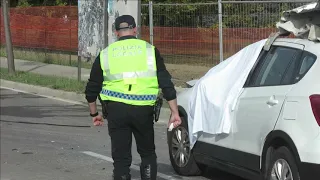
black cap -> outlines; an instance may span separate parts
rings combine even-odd
[[[117,17],[115,21],[115,28],[118,32],[118,30],[130,28],[131,29],[136,27],[135,19],[130,15],[123,15],[118,17]]]

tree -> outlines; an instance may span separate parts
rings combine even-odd
[[[217,0],[153,0],[153,14],[154,12],[153,22],[154,26],[171,27],[191,27],[218,28],[218,7]],[[275,23],[278,21],[283,10],[291,9],[301,5],[304,3],[290,2],[266,2],[252,3],[237,1],[233,1],[231,4],[225,1],[222,5],[223,23],[223,28],[266,28],[275,27]],[[148,25],[148,8],[143,8],[143,13],[145,17],[143,19],[144,25]],[[150,0],[142,0],[142,4],[147,4]],[[204,4],[202,3],[214,2],[210,4]],[[164,5],[169,4],[171,5]]]
[[[8,66],[8,70],[9,74],[13,74],[15,73],[14,58],[12,44],[11,36],[9,14],[8,10],[9,8],[8,0],[2,0],[2,9],[4,21],[4,25],[6,41],[7,58]]]

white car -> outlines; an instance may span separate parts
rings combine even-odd
[[[183,121],[179,127],[167,132],[170,159],[173,167],[178,174],[187,176],[200,175],[207,165],[251,180],[320,180],[320,41],[312,41],[307,38],[280,38],[276,36],[270,38],[271,44],[270,48],[262,50],[245,83],[241,94],[236,105],[235,116],[238,130],[234,133],[220,136],[211,136],[201,135],[197,140],[194,146],[190,151],[190,145],[187,109],[192,91],[192,87],[178,94],[179,113]],[[316,17],[320,19],[320,11],[316,11]]]

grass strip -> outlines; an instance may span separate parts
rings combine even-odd
[[[72,92],[80,93],[84,93],[86,84],[85,80],[80,82],[77,80],[63,77],[44,75],[29,72],[19,71],[16,70],[16,72],[13,76],[8,74],[8,69],[6,68],[2,68],[1,66],[0,71],[1,79],[28,84],[33,85],[45,87],[53,89],[62,90]]]
[[[84,93],[86,84],[85,80],[80,82],[74,79],[67,78],[63,77],[44,75],[29,72],[21,71],[16,71],[15,75],[9,75],[8,73],[8,69],[6,68],[0,67],[0,77],[5,80],[23,83],[31,85],[33,85],[45,87],[53,89],[68,91],[69,92]],[[166,101],[164,101],[163,106],[163,108],[169,108],[169,106]]]

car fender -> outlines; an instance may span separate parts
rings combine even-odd
[[[276,143],[277,139],[280,139],[284,141],[286,146],[291,150],[294,156],[296,161],[299,164],[301,162],[300,157],[298,151],[294,142],[288,134],[283,131],[279,130],[272,130],[267,136],[265,140],[261,156],[260,157],[260,169],[261,169],[263,173],[265,169],[265,162],[268,161],[269,156],[266,156],[268,152],[270,145]],[[276,144],[274,145],[278,146]]]

